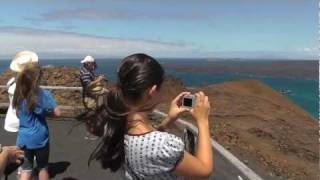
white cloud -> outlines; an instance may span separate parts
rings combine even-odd
[[[304,47],[302,48],[297,48],[296,51],[297,54],[302,55],[309,58],[310,59],[319,59],[320,55],[320,52],[319,47]]]
[[[283,51],[216,51],[211,53],[207,53],[209,57],[218,58],[238,58],[245,59],[264,60],[279,60],[283,59],[284,60],[316,60],[317,58],[317,51],[311,52],[306,49],[302,50],[301,48],[301,50]],[[311,48],[310,50],[316,50],[312,48]],[[309,51],[307,52],[303,51],[305,50]]]
[[[196,46],[191,44],[179,43],[170,43],[158,41],[154,41],[139,39],[133,39],[102,37],[61,31],[43,30],[27,28],[9,27],[0,27],[0,59],[11,59],[16,52],[23,50],[32,50],[38,53],[41,58],[55,58],[59,59],[66,58],[81,58],[86,55],[90,54],[96,57],[123,57],[136,52],[146,53],[156,57],[187,57],[191,58],[196,57],[212,57],[229,58],[280,59],[317,59],[320,50],[316,47],[306,48],[298,48],[294,50],[282,52],[268,51],[228,51],[224,52],[214,51],[207,52]]]
[[[319,48],[317,47],[313,47],[309,48],[311,47],[308,47],[304,48],[298,48],[299,53],[300,52],[313,53],[318,53],[319,52]]]
[[[10,27],[2,27],[0,30],[0,58],[11,58],[16,52],[27,49],[35,51],[44,58],[62,58],[83,56],[87,54],[91,54],[97,57],[122,57],[132,53],[141,52],[150,54],[154,56],[175,57],[188,56],[197,52],[197,48],[191,45],[174,43],[170,43],[137,39],[112,38],[106,37],[102,37],[57,31],[44,30]]]
[[[141,19],[152,19],[150,20],[159,19],[173,20],[195,21],[208,20],[208,15],[203,12],[199,11],[171,11],[173,10],[149,11],[148,12],[141,10],[136,10],[124,8],[103,9],[95,8],[74,8],[72,9],[65,9],[55,10],[40,14],[38,17],[25,17],[24,19],[32,23],[37,22],[71,22],[75,20],[89,20],[100,21],[104,22],[110,19],[130,20]]]
[[[83,8],[79,9],[66,9],[53,11],[42,14],[41,14],[40,18],[31,19],[29,20],[50,21],[55,21],[76,20],[74,19],[83,20],[99,20],[104,21],[107,19],[133,19],[137,17],[143,16],[145,15],[140,12],[131,11],[117,10],[107,10],[109,11],[104,10],[100,10],[93,8]]]

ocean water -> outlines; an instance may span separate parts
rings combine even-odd
[[[228,81],[248,79],[257,79],[267,84],[276,90],[286,89],[290,89],[292,92],[286,95],[289,99],[301,107],[308,112],[317,119],[319,118],[319,99],[318,92],[319,94],[319,89],[318,79],[311,80],[309,79],[305,79],[289,78],[270,76],[261,76],[249,74],[233,74],[231,73],[217,74],[205,72],[192,73],[166,69],[166,73],[174,76],[181,79],[186,86],[201,86]],[[106,75],[109,79],[114,81],[116,78],[116,70],[120,60],[114,59],[109,59],[107,60],[97,60],[98,64],[97,72]],[[71,66],[80,66],[79,60],[42,60],[40,65]],[[0,74],[9,67],[10,61],[0,61]],[[177,63],[177,60],[172,60],[166,59],[159,61],[163,64]],[[190,65],[195,63],[199,64],[202,61],[191,60],[189,61],[178,61],[181,63],[186,63]]]

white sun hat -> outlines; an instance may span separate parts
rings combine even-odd
[[[89,55],[85,57],[81,62],[81,63],[94,62],[95,62],[94,58],[91,56]]]
[[[31,51],[22,51],[18,53],[17,53],[13,59],[10,65],[10,69],[13,71],[17,72],[21,72],[23,68],[24,68],[26,64],[31,63],[37,63],[38,61],[38,55],[35,53]]]

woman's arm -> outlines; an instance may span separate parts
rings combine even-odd
[[[49,111],[47,115],[47,116],[52,118],[56,117],[60,117],[62,114],[62,112],[59,106],[56,107],[52,110]]]
[[[195,119],[197,123],[199,133],[198,134],[198,141],[196,154],[197,155],[193,156],[186,151],[182,160],[175,169],[175,173],[182,176],[191,177],[201,177],[205,178],[209,177],[212,171],[213,165],[213,158],[212,149],[210,141],[209,121],[208,119],[210,107],[210,104],[208,100],[208,97],[204,95],[205,94],[201,92],[196,94],[197,100],[195,107],[191,111],[191,113]]]
[[[44,91],[46,92],[44,98],[45,98],[44,101],[43,105],[45,109],[45,111],[46,109],[48,113],[47,115],[51,117],[60,117],[61,115],[61,110],[59,106],[57,104],[55,99],[49,91]]]
[[[166,131],[167,128],[168,130],[168,128],[172,122],[176,120],[176,119],[171,118],[168,116],[160,123],[162,124],[158,125],[157,130],[160,131]]]
[[[183,97],[184,96],[190,94],[190,92],[181,92],[171,103],[170,108],[168,114],[168,115],[161,123],[157,128],[160,131],[165,131],[170,125],[171,124],[178,118],[179,114],[180,114],[189,110],[186,108],[182,108],[181,105],[181,101]]]
[[[62,113],[61,110],[61,108],[60,107],[56,107],[55,109],[54,107],[53,114],[55,117],[60,117]]]

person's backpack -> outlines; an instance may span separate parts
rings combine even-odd
[[[19,129],[19,120],[16,114],[16,110],[12,107],[12,102],[14,93],[16,86],[15,82],[15,78],[12,78],[8,81],[7,86],[7,92],[5,91],[9,96],[9,106],[6,113],[4,124],[4,129],[9,132],[17,132]]]

